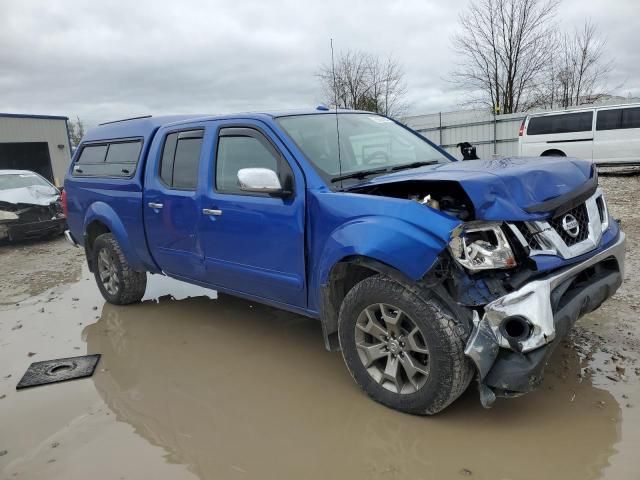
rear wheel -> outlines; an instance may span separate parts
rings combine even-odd
[[[419,297],[388,277],[377,275],[361,281],[345,297],[339,316],[339,337],[344,360],[353,378],[367,394],[375,400],[394,409],[413,414],[433,414],[442,410],[465,391],[473,375],[473,370],[470,360],[464,356],[464,342],[456,332],[454,317],[442,302],[434,296],[424,299]]]
[[[106,233],[97,237],[94,243],[92,251],[93,270],[98,287],[105,300],[113,304],[121,305],[139,302],[142,298],[146,289],[146,273],[132,270],[126,260],[119,245],[111,233]]]

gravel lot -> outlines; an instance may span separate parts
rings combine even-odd
[[[338,354],[324,352],[319,324],[299,316],[229,297],[157,276],[151,277],[144,303],[124,308],[105,304],[84,264],[84,253],[67,245],[63,239],[0,246],[0,479],[127,479],[294,478],[441,479],[467,477],[483,479],[639,479],[640,452],[640,177],[602,177],[610,209],[628,235],[627,266],[624,286],[600,309],[582,319],[551,360],[541,391],[513,400],[499,400],[491,410],[482,410],[474,387],[438,417],[422,418],[397,413],[368,400],[351,380]],[[93,378],[18,391],[14,388],[30,362],[100,352],[103,356]]]

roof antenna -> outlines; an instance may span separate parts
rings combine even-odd
[[[330,39],[331,57],[332,69],[334,97],[335,113],[336,126],[337,140],[338,154],[339,172],[339,176],[342,176],[341,154],[340,143],[339,123],[338,114],[338,92],[336,76],[335,70],[334,55],[333,40],[331,37]],[[340,188],[343,189],[342,180],[341,179]]]

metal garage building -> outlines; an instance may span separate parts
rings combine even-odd
[[[71,149],[67,125],[68,118],[61,116],[14,114],[0,113],[0,169],[23,169],[35,171],[51,181],[58,186],[62,185],[71,157]]]

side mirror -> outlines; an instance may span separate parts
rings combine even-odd
[[[242,191],[273,194],[279,194],[283,193],[283,189],[277,174],[272,170],[265,168],[244,168],[239,170],[237,174],[239,186]]]

